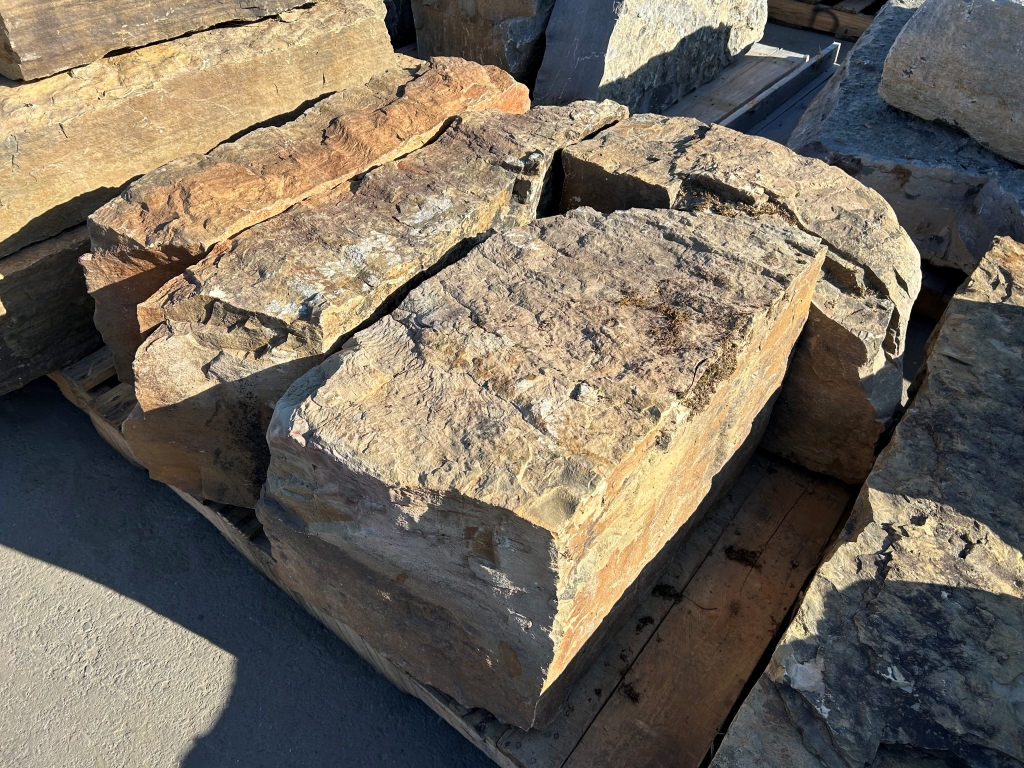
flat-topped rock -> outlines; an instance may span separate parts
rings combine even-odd
[[[891,206],[927,262],[971,273],[997,234],[1024,240],[1024,168],[979,146],[977,142],[956,129],[918,118],[888,105],[878,94],[884,62],[896,38],[924,0],[889,0],[838,70],[811,104],[789,140],[789,146],[801,154],[816,157],[842,169],[883,196]]]
[[[862,481],[870,471],[879,439],[890,425],[903,399],[902,361],[910,312],[921,284],[919,254],[886,201],[840,170],[813,159],[802,157],[776,143],[719,126],[709,126],[692,119],[639,114],[564,152],[563,210],[583,205],[607,212],[636,207],[716,211],[727,215],[784,220],[823,240],[829,247],[808,320],[767,432],[763,446],[809,468],[852,482]]]
[[[279,402],[268,435],[272,461],[259,511],[285,582],[323,612],[336,617],[412,676],[524,729],[553,715],[576,658],[644,568],[694,515],[731,456],[744,445],[780,383],[808,307],[824,252],[819,240],[783,225],[703,214],[638,210],[605,215],[585,208],[495,236],[409,294],[397,310],[353,337],[340,352],[298,381]]]
[[[459,0],[411,0],[418,52],[424,58],[440,55],[461,57],[500,67],[521,81],[532,84],[540,65],[545,43],[545,31],[555,0],[516,0],[509,2],[466,3]]]
[[[538,104],[563,104],[579,99],[611,99],[627,105],[633,112],[659,112],[675,103],[680,97],[714,78],[725,66],[762,37],[767,19],[766,0],[732,0],[722,3],[676,0],[557,0],[548,25],[544,55],[533,96]]]
[[[558,206],[552,169],[563,148],[626,116],[624,107],[610,102],[535,109],[521,116],[490,112],[464,114],[437,142],[368,173],[352,193],[345,186],[311,199],[226,241],[138,308],[141,326],[157,328],[140,349],[135,362],[136,390],[143,417],[129,421],[123,429],[136,455],[155,478],[206,499],[254,507],[269,458],[264,435],[277,399],[295,379],[317,364],[363,324],[390,310],[409,282],[460,257],[492,230],[522,225]]]
[[[208,154],[182,157],[146,175],[89,218],[93,252],[82,260],[89,290],[96,302],[96,324],[112,351],[121,382],[133,381],[132,361],[147,329],[138,327],[137,307],[168,281],[205,256],[215,245],[315,194],[328,191],[375,166],[412,152],[438,135],[452,117],[466,111],[493,109],[521,113],[529,109],[528,90],[500,70],[457,59],[441,58],[429,63],[398,57],[411,71],[399,67],[377,75],[365,86],[355,86],[328,97],[285,126],[258,129],[233,142],[221,145]]]
[[[990,150],[1019,164],[1024,164],[1024,90],[1021,80],[1024,69],[1024,0],[927,0],[899,34],[885,61],[879,89],[880,96],[893,106],[927,120],[935,120],[961,129]]]
[[[26,248],[16,254],[0,260],[0,395],[18,389],[33,380],[72,363],[100,347],[102,342],[92,322],[93,303],[85,291],[83,277],[75,262],[89,247],[87,228],[81,226],[51,239]]]
[[[214,29],[102,60],[68,74],[0,89],[0,191],[0,258],[85,221],[87,216],[119,193],[134,178],[185,154],[206,152],[226,140],[261,123],[295,111],[313,100],[352,85],[365,84],[374,73],[393,66],[394,57],[382,19],[383,5],[371,0],[322,0],[311,7],[252,24]]]
[[[856,766],[1024,766],[1024,646],[1024,464],[1022,458],[1024,427],[1024,295],[1024,246],[1000,238],[948,307],[938,337],[933,340],[924,383],[860,495],[840,539],[809,586],[803,604],[758,683],[737,714],[712,765],[716,768]]]
[[[127,3],[116,0],[91,0],[88,4],[70,0],[3,0],[0,4],[0,75],[16,80],[31,80],[90,63],[112,51],[136,48],[230,21],[251,21],[270,16],[301,4],[298,0],[258,0],[242,3],[219,0],[191,0],[187,3],[171,0],[149,0]]]

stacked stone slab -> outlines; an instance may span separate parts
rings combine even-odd
[[[937,339],[933,340],[924,383],[860,495],[838,543],[809,586],[804,602],[768,666],[733,722],[713,764],[717,768],[857,766],[1024,766],[1024,557],[1024,463],[1021,459],[1024,430],[1024,273],[1024,246],[1001,237],[948,307]]]
[[[593,139],[566,150],[562,157],[566,176],[563,192],[563,211],[583,205],[607,212],[635,207],[710,210],[726,214],[785,221],[823,239],[829,248],[806,325],[762,446],[805,466],[849,482],[861,482],[871,470],[880,438],[891,425],[903,401],[903,357],[910,311],[922,283],[918,251],[883,198],[839,170],[797,154],[773,142],[691,119],[641,115],[614,126]]]
[[[140,413],[124,425],[124,432],[136,455],[155,478],[202,498],[254,508],[269,460],[265,435],[276,401],[298,377],[319,363],[361,326],[391,309],[410,282],[457,259],[493,230],[518,226],[557,208],[560,150],[627,116],[624,107],[610,102],[535,109],[520,116],[493,111],[463,115],[437,142],[368,173],[352,192],[346,186],[308,200],[229,239],[139,307],[140,325],[156,329],[140,348],[134,364]]]
[[[955,128],[917,118],[886,103],[878,93],[885,60],[896,38],[924,0],[889,0],[838,71],[808,108],[788,144],[796,151],[836,165],[881,194],[892,207],[921,252],[922,258],[936,265],[956,268],[970,274],[988,249],[994,236],[1005,235],[1024,241],[1024,168],[991,152]],[[1018,73],[1006,79],[1006,87],[1012,89],[1020,80]]]
[[[767,17],[766,0],[620,0],[557,0],[546,33],[546,46],[534,93],[537,104],[562,104],[578,99],[608,98],[627,105],[634,112],[662,111],[688,92],[715,77],[731,60],[762,38]]]
[[[84,287],[84,281],[76,261],[89,247],[88,233],[83,225],[58,236],[24,249],[12,256],[0,260],[0,395],[12,391],[45,374],[58,369],[97,349],[102,343],[91,321],[93,308]]]
[[[574,660],[646,566],[693,516],[729,459],[745,442],[779,385],[808,307],[824,252],[819,240],[782,224],[672,211],[629,211],[606,215],[585,208],[495,236],[413,291],[395,312],[358,334],[337,354],[298,381],[280,401],[268,433],[273,459],[259,511],[284,579],[321,610],[341,620],[414,677],[525,729],[545,721],[556,710]]]
[[[151,328],[140,328],[136,308],[168,281],[207,255],[213,247],[248,227],[270,218],[306,198],[327,191],[374,167],[413,151],[434,138],[459,113],[494,108],[519,114],[529,109],[528,91],[502,71],[457,59],[439,59],[427,64],[400,56],[411,71],[398,67],[375,76],[367,85],[348,88],[325,99],[285,126],[256,130],[205,155],[188,155],[144,176],[88,219],[93,252],[82,259],[89,291],[96,303],[95,323],[112,352],[121,382],[133,382],[132,364],[139,345]]]
[[[1021,80],[1024,69],[1024,0],[927,0],[900,33],[886,59],[878,92],[889,104],[927,120],[935,120],[960,128],[990,150],[1019,164],[1024,164],[1024,90]]]
[[[544,33],[555,0],[511,0],[499,2],[462,2],[458,0],[411,0],[419,55],[423,58],[442,55],[461,57],[502,68],[521,81],[533,84],[544,48]]]
[[[16,80],[32,80],[95,61],[109,52],[141,47],[154,42],[163,41],[229,21],[251,21],[270,16],[301,4],[296,0],[258,0],[242,3],[219,0],[192,0],[184,4],[178,0],[150,0],[126,3],[115,0],[93,0],[87,4],[74,0],[1,0],[0,5],[0,75]]]
[[[72,230],[134,178],[184,154],[205,151],[259,123],[275,119],[340,88],[366,82],[374,72],[395,64],[381,16],[384,10],[369,0],[324,0],[314,6],[244,26],[216,29],[104,59],[70,73],[0,88],[0,270],[8,283],[2,290],[5,316],[0,331],[0,346],[20,361],[0,371],[0,393],[76,360],[86,340],[97,341],[85,308],[91,305],[79,267],[69,260],[68,242],[60,233]],[[21,35],[33,25],[9,23],[4,34]],[[42,3],[17,3],[18,13],[39,11]],[[50,23],[46,34],[63,40]],[[0,3],[4,13],[14,10],[14,3]],[[70,28],[78,11],[68,8]],[[4,15],[5,22],[29,17]]]

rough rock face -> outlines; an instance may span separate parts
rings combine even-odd
[[[1024,466],[1021,460],[1024,430],[1024,327],[1024,246],[1000,238],[947,310],[939,336],[933,342],[922,387],[860,495],[839,542],[810,585],[803,604],[762,677],[735,719],[713,764],[717,768],[856,766],[1022,766],[1024,761]]]
[[[797,154],[773,142],[691,119],[638,115],[564,152],[563,210],[583,205],[606,211],[635,207],[717,211],[725,214],[784,220],[822,239],[829,248],[809,316],[763,446],[809,468],[852,482],[861,482],[871,470],[879,437],[890,426],[903,397],[902,359],[911,307],[920,288],[921,274],[918,251],[883,198],[837,169]]]
[[[1021,80],[1024,69],[1024,0],[927,0],[900,33],[886,59],[878,92],[889,104],[927,120],[936,120],[960,128],[990,150],[1020,164],[1024,164],[1024,90]]]
[[[634,112],[662,111],[686,93],[715,77],[733,58],[762,38],[767,18],[766,0],[681,0],[623,0],[617,3],[606,0],[557,0],[547,29],[546,46],[534,93],[537,104],[562,104],[579,99],[608,98],[627,105]]]
[[[878,94],[884,61],[897,36],[924,0],[889,0],[837,72],[807,110],[788,144],[798,152],[836,165],[882,195],[889,202],[926,261],[971,273],[997,234],[1024,240],[1024,169],[979,146],[973,139],[950,127],[926,121],[890,106]]]
[[[34,379],[72,363],[98,348],[102,343],[92,323],[92,302],[85,291],[83,277],[75,262],[89,245],[87,229],[81,226],[44,242],[26,248],[14,255],[0,260],[0,395],[18,389]]]
[[[133,381],[132,362],[148,328],[139,328],[136,308],[168,281],[205,256],[217,244],[315,194],[326,192],[371,168],[415,150],[438,135],[452,117],[463,112],[494,108],[519,114],[529,109],[528,90],[502,71],[457,59],[440,59],[425,64],[401,56],[414,73],[398,67],[376,76],[365,86],[351,87],[327,98],[285,126],[260,129],[204,155],[191,155],[174,161],[143,177],[89,218],[92,253],[82,259],[89,290],[96,302],[96,324],[113,353],[120,380]]]
[[[228,240],[138,308],[143,327],[158,327],[141,347],[135,361],[136,392],[144,417],[128,421],[123,429],[136,455],[153,477],[202,498],[253,508],[269,461],[265,434],[276,401],[292,382],[321,361],[359,327],[393,307],[395,299],[410,281],[460,257],[492,229],[519,226],[558,205],[551,171],[561,149],[626,116],[624,107],[609,102],[536,109],[521,116],[490,112],[463,115],[437,142],[367,174],[353,193],[346,186],[307,201]]]
[[[818,240],[789,227],[747,220],[667,211],[629,211],[606,215],[584,209],[495,236],[413,291],[396,311],[354,337],[340,352],[297,382],[280,401],[268,434],[273,459],[259,510],[286,581],[416,677],[524,729],[544,721],[559,704],[544,697],[645,566],[690,518],[781,382],[791,348],[803,323],[824,252]]]
[[[17,80],[32,80],[92,62],[112,51],[136,48],[230,21],[253,21],[302,4],[297,0],[256,0],[243,3],[220,0],[194,0],[185,4],[174,0],[148,0],[126,3],[115,0],[93,0],[87,4],[74,0],[1,0],[0,5],[0,75]]]
[[[501,67],[519,80],[532,85],[544,50],[544,34],[555,0],[504,0],[479,3],[456,0],[412,0],[412,9],[415,22],[418,53],[423,58],[440,55],[457,56]]]
[[[393,65],[393,54],[382,19],[383,5],[372,0],[322,0],[311,8],[287,12],[276,18],[243,26],[215,29],[102,60],[74,72],[0,90],[0,258],[78,224],[134,178],[184,154],[207,151],[241,131],[300,108],[304,103],[348,86],[365,83],[375,73]]]

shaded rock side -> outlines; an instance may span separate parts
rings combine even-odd
[[[455,114],[493,108],[520,114],[529,109],[528,90],[502,71],[457,59],[438,59],[429,64],[399,56],[412,73],[398,67],[375,76],[366,86],[355,86],[328,97],[285,126],[258,129],[205,155],[188,155],[144,176],[89,218],[92,253],[81,260],[89,289],[96,302],[96,324],[113,353],[119,377],[125,383],[133,380],[132,361],[148,328],[139,328],[137,307],[168,281],[205,256],[217,244],[315,194],[326,192],[371,168],[415,150],[437,136]]]
[[[766,0],[713,0],[706,2],[667,0],[557,0],[546,33],[546,46],[533,97],[538,104],[563,104],[579,99],[609,98],[627,105],[634,112],[660,112],[677,101],[680,97],[714,78],[725,66],[762,37],[767,19]]]
[[[393,66],[394,57],[382,19],[383,5],[372,0],[322,0],[310,8],[283,13],[279,17],[252,24],[215,29],[98,61],[71,73],[0,89],[0,257],[86,221],[87,216],[119,193],[133,179],[182,155],[206,151],[255,125],[308,106],[307,102],[349,86],[362,84],[380,70]]]
[[[135,362],[136,390],[143,417],[126,422],[124,432],[136,454],[154,477],[199,497],[253,508],[269,462],[265,436],[275,402],[293,381],[320,362],[358,328],[392,309],[410,282],[461,257],[491,230],[522,225],[534,219],[538,210],[556,209],[559,150],[626,116],[624,107],[609,102],[536,109],[520,116],[491,112],[466,114],[435,143],[368,173],[352,193],[346,186],[307,201],[222,243],[205,259],[168,284],[138,309],[142,326],[157,328],[140,349]]]
[[[989,248],[994,236],[1005,235],[1024,241],[1024,169],[987,150],[960,131],[938,123],[926,121],[888,105],[878,93],[884,62],[895,40],[923,0],[889,0],[834,75],[811,104],[790,139],[789,146],[801,154],[816,157],[842,169],[883,196],[891,206],[925,260],[937,266],[952,267],[969,274]]]
[[[398,47],[415,42],[416,36],[414,17],[413,17],[411,0],[384,0],[386,10],[385,21],[393,46]]]
[[[1024,46],[1024,0],[928,0],[900,32],[885,61],[879,88],[879,95],[893,106],[927,120],[935,120],[960,128],[990,150],[1019,164],[1024,164]]]
[[[1024,461],[1024,293],[1024,247],[1001,237],[948,307],[939,334],[933,339],[924,382],[861,493],[839,541],[808,588],[804,602],[751,695],[739,711],[714,762],[716,768],[771,766],[1024,766]]]
[[[849,482],[861,482],[871,470],[879,437],[889,428],[903,398],[902,360],[910,311],[922,283],[918,252],[885,200],[838,169],[797,154],[773,142],[691,119],[638,115],[564,152],[563,210],[583,205],[606,211],[640,207],[714,211],[728,215],[784,220],[823,240],[829,248],[807,322],[765,437],[764,447],[802,465]]]
[[[72,363],[101,346],[102,342],[92,322],[93,306],[84,286],[84,279],[75,261],[89,248],[87,228],[81,226],[49,240],[36,244],[0,261],[0,395],[18,389],[33,380]]]
[[[296,0],[259,0],[243,3],[220,0],[193,0],[187,3],[171,0],[147,0],[127,3],[114,0],[93,0],[86,4],[76,0],[3,0],[0,4],[0,75],[16,80],[33,80],[95,61],[109,52],[140,47],[230,21],[255,21],[302,4]]]
[[[782,225],[703,214],[637,210],[607,215],[582,209],[494,237],[413,291],[395,312],[355,336],[342,350],[297,382],[278,404],[268,435],[273,459],[259,510],[285,582],[324,611],[344,622],[413,676],[524,729],[549,720],[560,702],[546,698],[572,661],[647,564],[691,517],[780,384],[811,298],[824,250],[817,239]]]
[[[411,0],[419,56],[426,58],[439,55],[456,56],[497,66],[509,72],[518,80],[532,85],[544,51],[544,34],[555,0],[500,0],[495,2],[467,3],[460,0]]]

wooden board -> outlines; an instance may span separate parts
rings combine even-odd
[[[866,30],[873,20],[873,16],[857,13],[826,5],[805,3],[798,0],[768,0],[768,15],[770,20],[798,27],[827,33],[844,40],[857,40]]]
[[[212,523],[243,556],[401,690],[420,699],[503,768],[548,768],[604,766],[674,766],[698,768],[748,684],[761,672],[758,662],[772,646],[804,583],[809,579],[832,532],[853,500],[855,489],[758,452],[729,494],[704,517],[675,553],[657,585],[621,627],[569,695],[566,705],[548,728],[527,732],[503,724],[483,710],[469,709],[397,668],[349,627],[321,613],[280,583],[269,543],[252,510],[207,503],[174,489],[190,506]],[[120,434],[120,424],[135,405],[128,386],[116,383],[110,354],[102,351],[51,376],[71,402],[86,411],[105,439],[131,461],[131,450]],[[119,405],[111,409],[108,400],[114,391]]]

